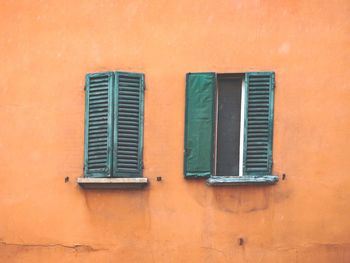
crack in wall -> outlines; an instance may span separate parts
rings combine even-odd
[[[199,248],[210,250],[217,251],[215,252],[222,253],[224,255],[225,255],[224,251],[210,246],[202,246]]]
[[[0,246],[11,246],[23,248],[55,248],[59,247],[61,248],[74,250],[76,252],[94,252],[106,250],[108,249],[102,248],[95,248],[89,245],[84,245],[80,244],[74,245],[66,245],[58,243],[56,244],[38,244],[18,243],[10,243],[2,241],[0,241]]]

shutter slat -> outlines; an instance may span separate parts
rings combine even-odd
[[[95,113],[90,113],[89,116],[90,120],[92,118],[101,118],[99,117],[103,116],[101,117],[106,116],[108,117],[108,113],[102,113],[104,112],[100,113],[102,112],[99,112]]]
[[[91,108],[90,106],[89,113],[95,113],[108,112],[109,110],[109,106],[101,105],[102,106],[95,108]]]
[[[104,87],[108,86],[108,79],[107,81],[103,81],[95,82],[90,81],[90,87],[96,89],[94,90],[101,88],[106,88]]]
[[[116,72],[117,98],[115,109],[115,117],[116,129],[114,135],[114,146],[116,150],[116,155],[114,159],[114,169],[113,173],[115,177],[128,176],[132,176],[137,177],[142,176],[142,148],[143,106],[144,78],[143,74]]]
[[[133,155],[137,154],[137,151],[127,150],[120,150],[119,149],[118,154],[123,155]]]
[[[246,85],[246,108],[245,112],[246,116],[245,125],[244,149],[243,166],[245,175],[271,175],[272,169],[272,142],[273,106],[274,73],[268,72],[263,72],[261,73],[247,73],[245,81]]]
[[[120,89],[119,92],[119,94],[125,95],[123,94],[128,95],[137,96],[138,98],[139,94],[139,89],[131,89],[123,88],[125,89]]]
[[[119,141],[118,143],[118,147],[132,147],[137,148],[138,146],[138,141]],[[131,149],[129,150],[134,150],[135,152],[139,150],[137,149]]]
[[[124,110],[123,111],[121,107],[121,111],[119,113],[120,116],[125,117],[132,117],[139,118],[139,114],[135,112],[129,112]]]
[[[108,79],[107,79],[102,76],[101,77],[93,76],[94,78],[90,80],[90,84],[92,85],[94,84],[101,83],[108,84]]]
[[[119,82],[119,86],[121,89],[122,90],[139,90],[140,86],[140,84],[138,83],[132,83],[122,82],[123,81]]]
[[[132,144],[129,148],[129,146],[119,145],[118,146],[118,151],[122,150],[120,151],[123,151],[124,150],[137,152],[138,154],[138,149],[135,150],[135,145]]]
[[[124,99],[128,101],[134,102],[135,103],[139,101],[139,97],[137,96],[123,95],[121,94],[118,96],[121,101]]]
[[[95,126],[91,126],[89,127],[89,131],[98,130],[102,129],[106,129],[107,130],[108,129],[108,125],[107,125],[103,123],[103,125]]]
[[[106,125],[106,121],[108,121],[108,118],[103,117],[99,118],[101,119],[95,118],[95,120],[91,120],[89,123],[89,127],[90,127],[89,129],[94,127],[98,127],[102,125],[104,125],[102,126]]]
[[[90,87],[93,88],[91,91],[92,94],[97,94],[95,93],[103,92],[107,90],[106,85],[107,87],[108,83],[104,84],[100,84],[96,85],[90,84]]]
[[[117,130],[121,133],[134,134],[139,134],[138,130],[132,129],[120,128]]]
[[[102,92],[98,92],[92,93],[90,94],[90,98],[95,99],[103,98],[107,98],[108,100],[108,91],[104,91]]]
[[[88,151],[91,147],[91,149],[94,147],[101,146],[105,147],[107,144],[107,139],[103,138],[105,139],[100,139],[90,140],[89,148]]]
[[[104,97],[106,98],[91,98],[90,102],[90,106],[94,104],[99,104],[103,103],[104,105],[108,103],[108,97]]]
[[[128,108],[124,107],[119,107],[119,112],[128,112],[135,113],[139,113],[139,109],[137,109],[129,107]]]
[[[122,119],[124,120],[119,120],[118,124],[121,123],[119,124],[124,124],[137,125],[139,124],[138,120],[130,119],[126,120]]]
[[[270,84],[268,83],[250,83],[250,86],[252,90],[268,89],[269,89]]]
[[[87,177],[106,177],[110,176],[112,161],[110,150],[112,143],[111,139],[112,129],[112,99],[113,73],[108,72],[106,73],[88,74],[86,77],[86,100],[85,123],[85,142],[84,165],[84,175]]]
[[[136,173],[134,172],[138,170],[138,169],[131,165],[129,165],[121,164],[120,167],[120,169],[122,169],[124,173],[131,174]]]

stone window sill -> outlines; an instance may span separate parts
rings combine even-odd
[[[276,184],[279,180],[278,176],[270,175],[266,175],[264,176],[214,176],[210,177],[207,181],[207,184],[211,186],[231,186],[250,185],[269,185]]]
[[[133,178],[100,178],[82,177],[77,178],[77,182],[82,188],[87,189],[136,189],[145,187],[148,183],[148,178],[143,177]]]

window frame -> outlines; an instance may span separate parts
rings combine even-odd
[[[236,78],[241,80],[241,85],[240,89],[241,89],[240,112],[240,122],[239,155],[239,172],[237,176],[243,176],[243,160],[244,152],[245,116],[245,107],[247,102],[245,100],[246,87],[245,86],[245,73],[216,73],[215,101],[215,116],[214,120],[215,124],[214,135],[214,159],[213,176],[217,176],[217,169],[218,147],[218,133],[219,111],[218,109],[219,105],[219,92],[220,88],[219,83],[219,78]]]
[[[106,72],[88,73],[85,78],[85,110],[84,133],[84,176],[77,179],[78,184],[84,188],[101,188],[105,189],[124,188],[141,188],[148,184],[148,179],[143,176],[143,147],[144,125],[144,102],[145,78],[143,73],[119,71],[110,71]],[[120,113],[119,100],[119,96],[122,96],[120,88],[120,81],[124,82],[123,87],[123,97],[127,97],[123,103],[129,104],[124,106],[124,110],[138,107],[137,124],[126,124],[131,122],[135,122],[135,117],[129,120],[128,117],[123,117],[124,125],[127,125],[130,129],[129,125],[135,126],[133,133],[137,134],[137,144],[133,143],[133,147],[137,148],[137,155],[129,157],[134,159],[137,156],[137,169],[129,173],[125,171],[118,171],[117,164],[120,157],[128,163],[128,157],[130,153],[122,157],[117,156],[118,146],[117,142],[120,138],[124,140],[130,138],[130,133],[118,134],[118,118]],[[107,142],[106,147],[102,149],[106,154],[106,167],[96,171],[92,171],[88,170],[88,151],[91,146],[89,139],[90,121],[96,122],[94,130],[98,131],[100,125],[107,125],[107,132],[105,136]],[[99,97],[105,97],[106,95],[99,95],[100,91],[99,84],[92,84],[98,86],[97,91],[95,87],[95,95],[90,94],[90,90],[93,86],[89,85],[92,78],[96,78],[95,81],[100,82],[99,78],[107,78],[107,83],[104,89],[107,89],[107,95],[107,99],[103,99],[108,103],[103,105]],[[99,111],[99,107],[107,107],[107,118],[100,124],[105,117],[90,119],[91,104],[92,96],[98,97],[93,100],[98,100],[94,104],[101,104],[101,106],[95,107],[95,111]],[[138,101],[133,98],[138,93]],[[138,84],[134,84],[136,79],[138,79]],[[139,89],[134,88],[138,85]],[[106,90],[101,92],[105,94]],[[121,80],[119,78],[125,78]]]
[[[276,184],[279,180],[278,176],[272,174],[272,148],[273,142],[274,102],[275,76],[275,72],[246,72],[242,73],[215,73],[216,81],[216,85],[215,90],[216,94],[215,105],[216,112],[215,113],[215,128],[214,143],[215,147],[214,154],[215,163],[213,173],[214,174],[207,179],[207,184],[211,186],[228,186],[251,185],[267,185]],[[217,113],[218,105],[218,92],[219,88],[218,83],[218,76],[223,74],[230,74],[234,75],[243,74],[242,81],[241,111],[240,132],[240,138],[239,175],[235,176],[217,176],[216,173],[217,149],[217,133],[218,111]],[[268,145],[268,159],[269,157],[271,174],[259,175],[261,174],[247,174],[244,170],[244,165],[246,154],[247,130],[247,114],[249,105],[248,104],[248,92],[249,86],[248,77],[249,75],[262,76],[267,74],[271,74],[272,87],[269,93],[269,127],[268,125],[270,141]],[[242,137],[243,139],[243,145],[242,142]],[[242,123],[244,124],[242,128]]]
[[[190,72],[186,74],[186,88],[184,152],[184,175],[186,179],[205,178],[209,178],[207,181],[208,185],[233,185],[256,184],[274,184],[278,181],[278,177],[272,174],[272,143],[273,113],[275,72],[259,72],[227,73],[205,72]],[[228,175],[224,176],[214,175],[214,168],[216,168],[216,163],[214,166],[214,158],[216,158],[217,151],[214,145],[217,141],[215,129],[217,129],[216,105],[217,97],[217,74],[242,74],[243,78],[242,85],[246,91],[243,98],[247,103],[245,109],[244,127],[243,172],[241,176]],[[234,147],[238,145],[237,140]],[[242,154],[240,153],[240,157],[242,160]],[[236,135],[239,132],[235,130]],[[240,173],[236,169],[235,172]]]

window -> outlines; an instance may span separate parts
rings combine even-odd
[[[86,186],[100,182],[104,184],[111,183],[125,183],[130,184],[140,182],[145,184],[148,180],[137,179],[142,177],[143,161],[142,157],[143,139],[144,75],[138,73],[116,72],[105,72],[101,73],[87,74],[86,79],[85,132],[84,159],[84,178],[80,178],[79,185]],[[95,180],[101,178],[106,180]]]
[[[254,73],[232,74],[200,73],[188,73],[186,80],[185,154],[184,171],[186,178],[201,177],[209,177],[208,184],[213,185],[260,184],[277,183],[278,177],[272,175],[272,144],[273,116],[274,72],[255,72]]]

